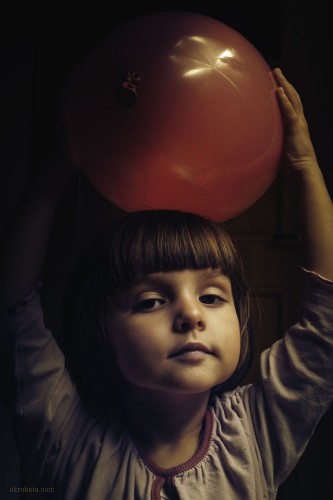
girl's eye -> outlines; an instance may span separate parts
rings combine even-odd
[[[221,297],[217,295],[213,294],[207,294],[200,297],[200,301],[205,304],[210,305],[216,305],[221,303],[225,300]]]
[[[150,298],[148,299],[144,299],[139,302],[134,306],[134,310],[137,312],[151,311],[156,309],[166,302],[162,299],[156,298]]]

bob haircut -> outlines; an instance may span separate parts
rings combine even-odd
[[[63,319],[63,348],[69,369],[82,397],[89,401],[109,405],[120,394],[125,382],[120,373],[108,336],[106,327],[107,315],[107,303],[117,298],[117,292],[132,283],[138,277],[152,273],[191,269],[195,270],[209,268],[218,269],[230,279],[236,309],[240,324],[241,338],[241,351],[239,361],[235,371],[229,379],[213,389],[212,394],[234,389],[241,382],[251,363],[253,350],[252,333],[249,320],[250,306],[250,295],[248,286],[244,276],[241,259],[230,236],[222,224],[212,222],[198,215],[172,210],[145,210],[130,213],[120,217],[108,224],[99,234],[95,241],[86,249],[75,268],[69,281],[64,298]]]

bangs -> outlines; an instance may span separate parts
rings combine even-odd
[[[117,223],[117,227],[107,231],[112,237],[108,245],[108,277],[110,289],[127,284],[140,276],[153,273],[189,269],[219,268],[227,277],[232,277],[234,270],[239,267],[238,255],[230,237],[222,226],[194,214],[168,210],[155,210],[134,212],[127,215]]]

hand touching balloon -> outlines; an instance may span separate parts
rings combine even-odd
[[[298,205],[301,214],[302,224],[302,237],[304,245],[304,265],[309,269],[316,272],[326,278],[333,280],[333,262],[332,258],[333,252],[333,204],[325,183],[324,177],[318,164],[314,148],[310,136],[308,125],[303,110],[303,106],[299,94],[283,75],[280,69],[276,68],[273,72],[278,86],[277,96],[284,125],[285,147],[284,145],[287,172],[294,174],[292,177],[295,182]]]
[[[304,172],[309,169],[313,169],[314,164],[317,165],[317,160],[313,145],[310,136],[308,125],[304,115],[303,106],[299,94],[293,86],[285,77],[280,69],[277,68],[272,71],[278,85],[277,96],[284,125],[285,133],[285,156],[287,166],[295,171]]]

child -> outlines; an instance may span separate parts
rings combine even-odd
[[[333,314],[332,307],[333,285],[333,208],[313,149],[299,95],[276,68],[273,72],[278,85],[277,96],[284,122],[286,166],[298,185],[304,225],[303,236],[306,249],[301,319],[276,343],[262,354],[260,379],[252,384],[240,386],[251,357],[251,330],[249,324],[249,294],[235,247],[223,228],[196,215],[169,211],[134,213],[119,219],[106,228],[80,264],[65,310],[67,370],[62,352],[43,323],[38,284],[51,218],[55,213],[62,189],[71,173],[69,168],[52,169],[28,197],[4,239],[1,275],[2,343],[10,355],[13,383],[13,422],[19,446],[41,486],[54,488],[54,497],[62,500],[87,499],[199,499],[258,500],[275,498],[279,486],[295,467],[320,419],[331,405],[333,393]],[[39,242],[31,240],[31,227]]]

